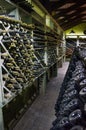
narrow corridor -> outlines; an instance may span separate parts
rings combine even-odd
[[[42,95],[38,96],[38,97],[31,106],[21,119],[13,130],[48,130],[50,129],[52,125],[52,121],[54,121],[55,117],[55,112],[54,108],[59,92],[59,90],[61,86],[63,80],[68,66],[68,62],[66,62],[64,63],[62,68],[59,68],[58,72],[58,76],[54,78],[51,79],[47,86],[46,92],[45,95]]]

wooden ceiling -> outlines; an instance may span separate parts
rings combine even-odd
[[[63,29],[64,30],[66,30],[73,27],[73,26],[77,25],[81,23],[86,23],[86,0],[39,0],[45,7],[52,16],[59,24]]]

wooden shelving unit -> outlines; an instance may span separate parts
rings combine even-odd
[[[63,48],[62,50],[63,44],[61,40],[63,37],[60,36],[61,31],[58,31],[59,28],[49,15],[48,23],[47,21],[46,23],[46,16],[50,14],[42,7],[39,2],[32,0],[27,5],[25,1],[23,1],[25,6],[23,7],[27,6],[27,8],[23,8],[22,1],[20,3],[15,0],[4,0],[4,2],[0,1],[1,6],[5,8],[5,14],[1,16],[0,17],[0,64],[0,82],[1,80],[0,89],[0,122],[0,130],[12,130],[14,126],[27,109],[29,107],[39,94],[45,94],[47,82],[53,77],[57,76],[58,64],[58,62],[59,58],[62,64],[63,54]],[[43,12],[40,16],[39,12]],[[35,8],[33,6],[34,4]],[[10,113],[11,110],[11,115]]]

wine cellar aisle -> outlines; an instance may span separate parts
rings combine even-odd
[[[58,74],[58,68],[61,67],[65,58],[65,48],[62,48],[66,45],[63,39],[63,31],[61,28],[54,20],[47,11],[38,0],[36,1],[32,0],[28,1],[24,0],[20,2],[15,0],[3,0],[5,1],[0,0],[0,4],[2,8],[1,10],[2,10],[0,17],[0,87],[0,111],[1,115],[0,126],[0,130],[13,130],[13,129],[17,123],[32,104],[37,97],[46,93],[46,87],[51,78],[55,78]]]
[[[57,97],[59,93],[59,89],[61,85],[67,69],[68,68],[68,64],[70,63],[66,62],[63,65],[63,67],[58,69],[58,76],[54,78],[51,79],[47,86],[46,93],[45,95],[41,95],[36,99],[32,105],[24,115],[13,130],[20,130],[18,129],[23,130],[49,130],[51,126],[52,122],[55,118],[55,114],[54,107]]]
[[[83,1],[77,0],[76,1],[70,0],[69,1],[63,0],[64,1],[58,0],[0,0],[0,130],[58,130],[62,130],[57,128],[59,123],[57,125],[57,120],[64,124],[65,121],[63,117],[69,112],[65,113],[65,109],[61,108],[60,117],[54,121],[55,115],[57,116],[58,110],[60,104],[57,100],[57,96],[60,101],[60,97],[62,92],[64,93],[66,88],[64,84],[67,75],[69,71],[68,63],[70,67],[72,63],[71,60],[74,54],[74,50],[76,49],[77,55],[78,60],[82,61],[79,66],[79,68],[77,68],[75,63],[75,60],[73,67],[77,69],[76,72],[72,67],[67,78],[69,81],[69,77],[78,75],[79,78],[81,72],[86,73],[86,46],[86,4],[86,0],[81,0]],[[70,96],[72,92],[70,92],[68,98],[67,95],[63,101],[64,103]],[[85,78],[86,74],[81,76]],[[68,91],[72,90],[68,87]],[[60,89],[60,87],[65,89]],[[55,108],[56,114],[54,111]],[[81,67],[84,69],[80,69]],[[55,125],[55,127],[51,127]],[[82,65],[84,63],[84,66]],[[72,88],[75,89],[75,87]]]

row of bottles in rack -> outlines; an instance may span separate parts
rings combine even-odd
[[[80,46],[75,48],[72,56],[71,59],[66,75],[62,84],[62,87],[60,89],[60,93],[55,105],[55,112],[56,120],[52,122],[53,126],[50,130],[86,130],[86,46],[84,45],[80,45]]]
[[[44,63],[46,63],[47,66],[50,66],[56,62],[57,62],[57,50],[56,50],[58,45],[58,41],[59,37],[58,34],[54,33],[56,32],[51,32],[47,30],[48,31],[44,31],[44,27],[39,27],[37,25],[33,31],[33,40],[34,46],[36,53],[36,54],[39,58],[45,67]],[[46,62],[47,60],[47,64]]]
[[[0,70],[1,72],[1,77],[0,75],[1,81],[1,87],[2,99],[0,102],[3,102],[5,99],[7,102],[10,97],[14,97],[16,93],[21,92],[23,88],[27,87],[32,84],[35,79],[42,75],[45,71],[46,66],[52,66],[56,61],[57,63],[57,50],[56,50],[58,39],[58,35],[55,34],[51,32],[45,32],[43,27],[41,28],[35,25],[28,25],[19,21],[16,21],[9,18],[4,17],[0,17],[0,48],[1,58],[0,56],[1,64]],[[46,60],[47,61],[47,65],[46,62]]]
[[[1,51],[0,49],[1,57],[1,80],[2,98],[2,102],[6,100],[4,99],[8,99],[14,97],[16,93],[21,92],[22,89],[28,86],[29,86],[30,82],[31,84],[37,75],[38,75],[37,70],[37,69],[41,69],[42,67],[40,64],[40,62],[35,55],[34,49],[32,44],[31,41],[31,33],[32,29],[31,25],[28,29],[24,24],[24,26],[19,24],[20,23],[9,23],[9,22],[5,20],[1,20],[0,23],[0,45]]]

